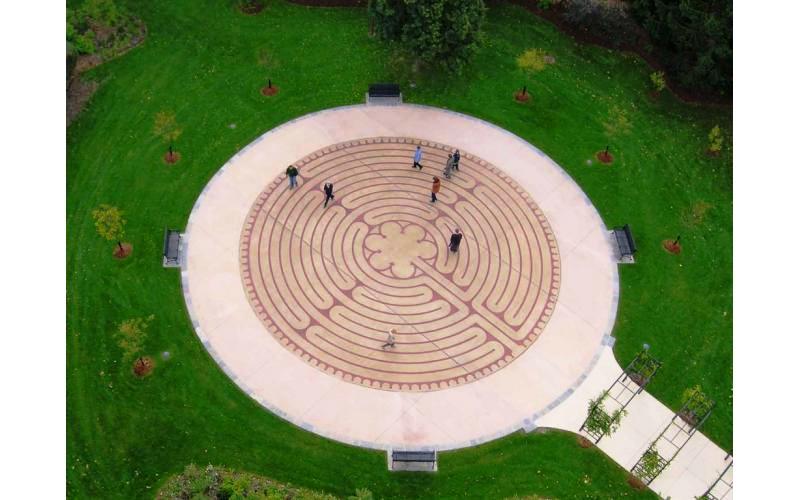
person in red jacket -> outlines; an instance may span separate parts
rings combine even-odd
[[[439,178],[434,176],[433,178],[433,182],[431,192],[431,202],[436,202],[437,200],[436,194],[440,191],[441,183]]]

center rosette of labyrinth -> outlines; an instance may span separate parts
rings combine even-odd
[[[427,391],[468,383],[506,366],[527,349],[543,331],[555,307],[560,283],[560,262],[556,240],[545,217],[527,193],[498,168],[462,150],[459,168],[450,179],[443,179],[437,203],[430,203],[431,177],[440,173],[454,147],[408,138],[371,138],[342,143],[319,150],[293,164],[300,170],[298,187],[289,190],[285,176],[276,179],[258,196],[246,220],[241,239],[241,268],[243,285],[255,313],[269,331],[281,344],[314,367],[350,382],[384,390]],[[448,240],[456,227],[465,235],[457,253],[448,250]],[[336,199],[324,207],[323,186],[327,182],[333,183]],[[416,144],[423,147],[422,171],[411,167]],[[390,329],[394,329],[394,346],[385,347]]]

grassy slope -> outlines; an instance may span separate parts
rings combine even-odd
[[[147,22],[150,34],[144,46],[94,71],[92,77],[104,82],[87,111],[68,129],[67,288],[68,492],[73,497],[150,496],[164,476],[179,472],[188,462],[220,464],[343,495],[365,485],[382,497],[406,494],[452,496],[539,493],[565,498],[630,494],[622,472],[596,451],[579,449],[572,438],[559,434],[515,436],[478,448],[444,455],[437,476],[388,475],[383,455],[340,445],[289,426],[247,399],[214,364],[194,336],[185,311],[177,273],[159,267],[163,226],[183,227],[197,195],[213,174],[234,152],[271,127],[310,111],[360,101],[367,83],[392,78],[407,82],[384,45],[367,37],[364,12],[350,9],[311,9],[274,2],[258,17],[239,16],[223,1],[143,2],[132,7]],[[657,397],[674,406],[685,384],[700,382],[721,402],[706,431],[726,448],[731,446],[731,313],[731,259],[731,187],[729,151],[721,161],[701,157],[705,134],[714,122],[730,127],[730,113],[697,110],[670,102],[652,105],[643,97],[647,70],[640,64],[599,49],[578,46],[519,8],[501,7],[491,12],[487,43],[468,78],[425,77],[414,92],[404,85],[409,100],[456,109],[491,120],[533,142],[565,167],[586,190],[609,225],[630,221],[641,249],[637,265],[622,269],[622,294],[617,331],[619,359],[627,361],[645,340],[666,363],[651,389]],[[172,352],[149,379],[137,382],[122,365],[113,334],[121,320],[155,314],[146,346],[148,353]],[[111,245],[95,235],[89,211],[101,203],[112,203],[126,211],[128,240],[134,243],[134,256],[123,263],[110,259]],[[514,65],[514,57],[526,47],[543,47],[557,56],[557,64],[528,81],[535,101],[525,108],[508,99],[524,79]],[[619,161],[611,168],[587,167],[584,160],[606,144],[602,125],[607,109],[614,104],[628,108],[634,131],[610,141]],[[165,148],[152,134],[153,116],[160,110],[173,110],[184,131],[177,148],[185,157],[177,167],[165,167],[160,160]],[[682,212],[699,199],[714,205],[706,222],[691,231],[681,222]],[[676,259],[658,249],[660,240],[681,231],[687,252]],[[256,91],[268,74],[283,89],[277,97],[265,101]],[[266,67],[258,63],[262,49],[270,55]]]

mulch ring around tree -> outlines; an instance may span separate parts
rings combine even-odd
[[[662,240],[662,247],[668,252],[672,254],[677,255],[681,253],[682,249],[679,241],[673,240]]]
[[[530,99],[530,93],[527,92],[523,93],[522,91],[518,91],[514,93],[514,97],[517,102],[519,102],[524,103],[529,101]]]
[[[603,150],[596,153],[596,158],[602,163],[607,165],[612,163],[614,159],[613,155],[607,151]]]
[[[585,437],[583,436],[578,435],[580,436],[577,436],[577,441],[578,445],[582,448],[588,448],[590,447],[594,444]]]
[[[136,358],[133,364],[133,371],[136,376],[141,378],[146,376],[150,374],[154,368],[154,364],[152,359],[147,356]]]
[[[265,96],[272,96],[278,93],[279,92],[279,88],[277,86],[273,85],[271,86],[266,86],[262,88],[261,89],[261,94]]]
[[[163,161],[167,164],[172,165],[180,161],[181,157],[180,153],[176,151],[172,151],[174,152],[168,152],[164,154]]]
[[[115,245],[113,255],[113,257],[119,260],[122,260],[130,256],[133,250],[132,244],[124,242],[121,244],[122,248],[120,248],[120,245]]]
[[[255,0],[240,2],[238,7],[241,12],[247,15],[255,15],[259,13],[264,9],[264,5],[261,1]]]

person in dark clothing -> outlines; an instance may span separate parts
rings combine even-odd
[[[331,183],[325,183],[323,189],[325,194],[325,198],[324,207],[327,207],[327,205],[329,201],[334,199],[333,190],[333,184]]]
[[[299,173],[298,169],[295,166],[291,165],[286,169],[286,174],[289,180],[289,187],[290,189],[297,186],[297,182],[296,179]]]
[[[443,174],[446,179],[450,179],[451,177],[451,173],[454,167],[454,162],[453,155],[449,154]]]
[[[453,155],[453,166],[454,170],[458,171],[459,169],[460,153],[461,152],[457,149]]]
[[[449,248],[451,252],[458,252],[459,246],[463,236],[459,229],[455,229],[455,232],[451,236],[450,241]]]

